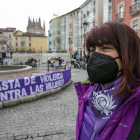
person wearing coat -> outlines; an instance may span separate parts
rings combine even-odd
[[[128,136],[134,121],[140,108],[140,46],[140,42],[139,38],[133,29],[126,25],[122,23],[114,22],[107,22],[98,27],[93,28],[86,36],[86,47],[88,52],[93,51],[88,62],[87,67],[87,72],[89,77],[89,81],[85,81],[74,83],[78,98],[78,111],[76,123],[76,140],[126,140]]]

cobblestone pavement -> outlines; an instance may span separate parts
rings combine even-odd
[[[73,82],[71,85],[62,91],[58,93],[35,101],[22,104],[18,105],[19,106],[14,106],[7,108],[0,109],[0,140],[13,140],[18,139],[25,140],[74,140],[75,138],[75,132],[76,118],[78,106],[77,99],[77,97],[73,83],[79,81],[84,80],[87,78],[87,73],[81,69],[76,69],[72,68],[71,73],[72,71],[72,78]]]

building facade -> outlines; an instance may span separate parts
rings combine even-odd
[[[77,52],[78,49],[77,46],[78,48],[77,43],[77,39],[76,41],[78,34],[77,35],[78,29],[77,31],[78,23],[78,18],[79,8],[78,8],[68,13],[67,14],[67,18],[68,16],[67,21],[67,43],[68,49],[66,50],[70,52],[70,57],[72,57],[72,55],[76,52]]]
[[[48,41],[49,39],[48,47],[49,45],[48,49],[50,49],[50,52],[54,52],[65,51],[70,52],[70,56],[74,55],[75,53],[79,55],[81,57],[86,53],[84,47],[84,39],[86,32],[90,31],[94,26],[98,26],[102,24],[103,22],[103,0],[98,0],[100,1],[94,0],[86,0],[80,7],[62,16],[55,18],[50,21],[50,28],[48,32]],[[87,24],[86,29],[84,29],[83,23],[85,23]]]
[[[16,28],[11,28],[7,27],[9,28],[0,28],[0,32],[2,32],[2,35],[6,36],[8,39],[5,45],[4,42],[2,45],[1,43],[2,52],[2,54],[3,52],[2,57],[7,57],[5,56],[10,57],[12,56],[13,48],[13,35],[16,31]],[[8,48],[7,46],[8,44]]]
[[[48,45],[47,50],[50,52],[54,51],[53,44],[53,33],[52,20],[49,22],[49,29],[51,30],[48,30]]]
[[[34,19],[34,17],[32,22],[30,18],[30,16],[28,20],[27,32],[29,33],[33,33],[45,35],[45,20],[42,28],[41,23],[41,19],[39,18],[37,22],[37,18],[35,23]]]
[[[33,33],[25,33],[19,30],[13,35],[13,44],[14,52],[18,52],[23,53],[27,52],[28,53],[46,53],[47,51],[47,36],[42,35]]]
[[[61,15],[61,49],[62,51],[66,51],[67,49],[67,38],[68,40],[67,35],[67,15],[63,15],[62,17]]]
[[[127,2],[124,0],[115,0],[113,1],[112,2],[112,21],[115,21],[124,23],[131,27],[138,35],[139,37],[140,35],[139,31],[140,27],[140,0],[127,0]]]
[[[52,22],[53,24],[52,23],[53,27],[53,47],[54,51],[58,51],[61,50],[61,17],[58,17],[52,20],[54,21]]]
[[[67,15],[63,15],[59,17],[53,19],[49,22],[50,30],[48,30],[48,52],[67,52]]]
[[[84,43],[85,39],[84,38],[86,33],[90,31],[90,30],[96,26],[98,26],[102,24],[103,22],[103,0],[98,1],[96,0],[88,0],[84,2],[80,7],[79,13],[78,16],[78,53],[80,57],[83,57],[86,52],[85,45],[85,41]],[[86,23],[86,29],[83,24],[83,23]]]
[[[0,33],[0,57],[1,59],[5,57],[6,57],[7,47],[6,42],[7,44],[8,38],[7,36],[6,38],[6,36],[1,30]]]

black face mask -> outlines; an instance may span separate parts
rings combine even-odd
[[[87,66],[87,70],[89,78],[92,84],[93,83],[97,83],[102,84],[109,83],[115,80],[117,76],[118,72],[122,71],[123,70],[118,71],[119,69],[117,62],[114,60],[120,57],[118,57],[114,58],[110,56],[95,52],[93,52],[88,62]]]

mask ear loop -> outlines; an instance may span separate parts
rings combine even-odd
[[[116,59],[121,58],[119,56],[115,58],[113,59]],[[118,73],[124,70],[122,68],[119,72],[118,70]]]
[[[113,59],[116,59],[121,58],[119,56],[115,58]]]
[[[119,72],[118,70],[118,73],[124,70],[122,68]]]

